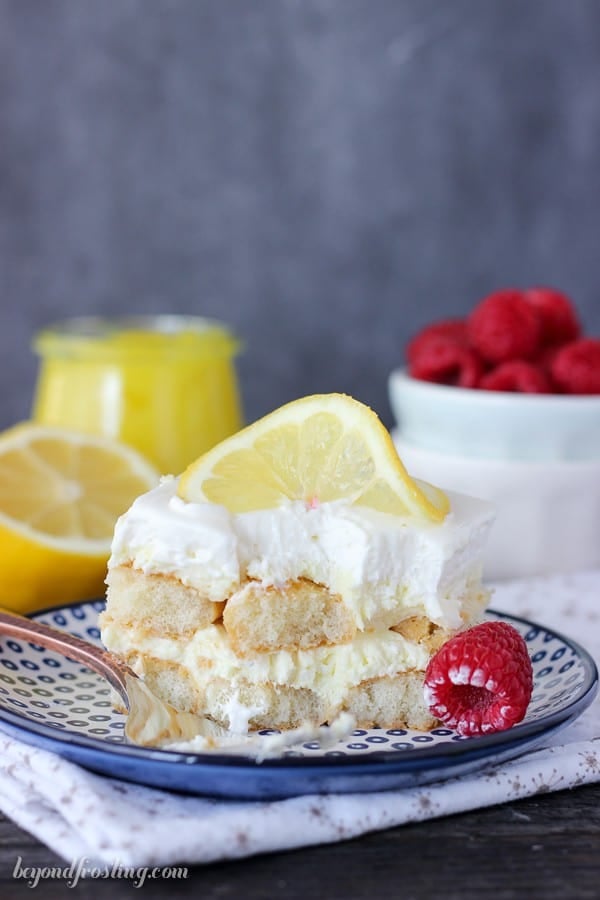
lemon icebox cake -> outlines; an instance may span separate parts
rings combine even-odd
[[[179,477],[165,477],[159,486],[138,498],[116,524],[107,578],[107,607],[100,620],[103,644],[129,664],[160,698],[179,709],[206,715],[233,731],[320,725],[348,711],[360,726],[431,728],[435,723],[423,699],[424,673],[431,655],[452,635],[480,620],[489,596],[482,584],[482,553],[494,512],[488,503],[460,495],[449,494],[409,478],[382,423],[369,408],[343,395],[320,395],[288,404],[209,451]]]

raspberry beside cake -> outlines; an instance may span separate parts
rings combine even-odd
[[[139,498],[116,526],[107,580],[107,607],[101,618],[102,639],[108,648],[126,660],[161,698],[181,709],[207,715],[230,729],[292,728],[304,723],[321,724],[348,710],[360,726],[429,728],[435,723],[423,699],[424,674],[432,653],[454,634],[480,620],[488,596],[481,583],[482,551],[493,516],[490,504],[453,494],[450,512],[434,521],[407,508],[394,513],[376,507],[389,506],[371,484],[358,499],[345,478],[342,496],[329,477],[327,486],[298,497],[286,488],[275,506],[237,510],[207,499],[183,499],[181,480],[167,477],[159,487]],[[419,491],[402,470],[410,504]],[[406,489],[385,473],[390,491]],[[336,461],[336,473],[345,463],[347,452]],[[323,453],[321,440],[309,453]],[[232,460],[239,458],[240,448],[234,443]],[[251,506],[257,506],[255,481]],[[330,406],[337,415],[340,399]],[[303,468],[296,458],[291,467]]]

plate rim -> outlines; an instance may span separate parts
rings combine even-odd
[[[585,669],[584,680],[577,693],[567,704],[549,714],[528,722],[521,722],[506,730],[486,735],[465,737],[459,740],[444,742],[431,747],[422,745],[415,751],[401,750],[372,751],[362,756],[290,756],[258,758],[243,754],[198,753],[160,748],[142,747],[130,744],[111,742],[101,738],[53,728],[49,725],[8,709],[0,702],[0,731],[4,723],[23,733],[44,739],[45,743],[56,744],[58,748],[69,746],[83,750],[87,755],[91,752],[154,765],[183,765],[187,768],[202,766],[252,772],[258,770],[292,774],[304,770],[325,772],[332,775],[378,769],[382,772],[399,766],[408,773],[420,770],[426,766],[444,768],[462,760],[466,762],[488,755],[496,749],[524,749],[536,739],[568,726],[592,703],[599,688],[598,668],[592,655],[577,641],[552,628],[518,615],[490,608],[485,614],[509,622],[517,622],[526,627],[539,629],[562,642],[578,656]],[[103,602],[102,598],[90,598],[37,610],[27,616],[32,619]]]

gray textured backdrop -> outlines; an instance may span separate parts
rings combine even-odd
[[[550,282],[574,294],[587,328],[599,334],[600,98],[600,3],[596,0],[0,0],[0,260],[2,385],[0,427],[27,415],[37,367],[28,347],[33,331],[43,323],[75,313],[180,311],[222,317],[247,341],[239,366],[247,417],[251,418],[292,397],[312,391],[345,390],[371,403],[389,423],[385,377],[400,361],[407,336],[431,317],[464,313],[484,292],[509,283]]]

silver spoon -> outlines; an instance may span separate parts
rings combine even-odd
[[[185,742],[201,735],[210,741],[223,735],[225,730],[211,720],[189,713],[180,711],[156,697],[142,680],[123,662],[110,652],[68,633],[0,608],[0,634],[34,643],[82,663],[103,677],[120,696],[129,712],[124,732],[129,741],[142,746],[157,746],[172,742]]]

